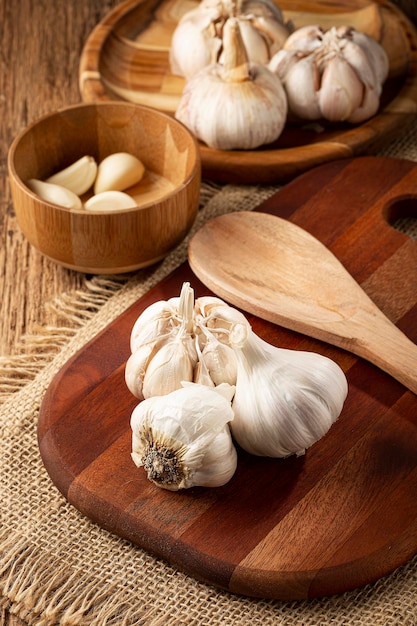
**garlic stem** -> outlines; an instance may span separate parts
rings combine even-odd
[[[225,24],[223,34],[224,58],[222,73],[223,80],[231,82],[242,82],[250,79],[250,75],[248,58],[241,33],[238,20],[234,17],[230,17]]]

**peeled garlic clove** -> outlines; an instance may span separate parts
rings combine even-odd
[[[126,152],[118,152],[110,155],[103,159],[99,164],[93,193],[98,194],[105,191],[122,191],[138,183],[143,177],[145,170],[143,163],[135,156]]]
[[[125,193],[120,191],[104,191],[94,195],[85,202],[85,209],[92,211],[115,211],[125,209],[133,208],[137,206],[137,202],[132,197]]]
[[[364,96],[364,87],[354,70],[346,60],[338,54],[327,63],[323,73],[321,87],[318,94],[318,98],[319,104],[323,117],[331,121],[344,121],[348,119],[356,108],[360,106]]]
[[[45,201],[70,209],[82,209],[83,206],[80,198],[73,192],[66,188],[56,184],[36,179],[31,179],[27,181],[27,186],[36,194]]]
[[[97,164],[94,158],[86,155],[76,161],[66,168],[49,177],[46,182],[57,184],[65,187],[79,196],[88,191],[93,184],[97,174]]]
[[[132,441],[132,458],[137,467],[144,467],[149,479],[158,486],[170,490],[176,490],[198,486],[220,486],[228,482],[236,471],[237,455],[232,442],[228,424],[233,418],[230,400],[234,392],[233,387],[228,394],[223,389],[211,388],[196,384],[189,384],[165,396],[153,397],[143,401],[134,410],[131,417]]]

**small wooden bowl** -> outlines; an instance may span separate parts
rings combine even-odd
[[[88,273],[124,273],[148,266],[162,259],[182,241],[192,226],[198,209],[201,174],[199,148],[194,138],[184,126],[168,115],[147,107],[129,103],[101,103],[74,105],[45,116],[27,128],[15,138],[9,150],[8,166],[13,202],[19,226],[31,244],[46,256],[68,268]],[[122,151],[132,153],[142,161],[146,169],[145,177],[133,190],[132,195],[138,200],[138,207],[112,212],[67,209],[44,201],[27,187],[25,182],[32,178],[44,179],[85,155],[92,155],[98,163],[109,154]]]

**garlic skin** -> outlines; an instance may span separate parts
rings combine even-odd
[[[275,54],[267,66],[282,80],[288,100],[289,112],[293,117],[308,120],[326,119],[332,122],[345,121],[351,123],[360,123],[376,114],[379,106],[383,85],[388,75],[389,67],[388,57],[381,45],[370,36],[347,26],[333,27],[325,32],[318,26],[312,25],[301,28],[289,35],[282,49]]]
[[[284,23],[282,12],[273,0],[202,0],[198,6],[184,14],[175,29],[171,40],[169,61],[172,73],[181,76],[189,80],[198,72],[209,65],[219,62],[223,62],[223,31],[226,21],[231,17],[237,18],[240,26],[249,61],[266,65],[273,55],[280,49],[290,33],[290,25]]]
[[[231,426],[232,433],[237,443],[248,452],[257,456],[286,457],[295,454],[299,455],[325,435],[341,413],[348,391],[347,380],[342,370],[333,360],[316,353],[277,348],[267,343],[250,330],[235,347],[238,365],[236,390],[232,405],[235,417]]]
[[[224,485],[232,478],[237,466],[237,453],[232,441],[228,424],[234,418],[230,403],[235,389],[225,384],[215,389],[196,384],[190,384],[165,396],[155,396],[140,403],[134,410],[131,417],[132,441],[132,459],[137,467],[144,467],[150,481],[162,488],[173,491],[190,488],[195,486],[216,487]]]
[[[238,21],[234,18],[229,18],[224,27],[223,41],[224,47],[224,62],[213,64],[199,71],[186,84],[176,111],[175,117],[180,121],[200,140],[212,148],[221,150],[252,149],[271,143],[279,137],[285,125],[287,112],[287,101],[284,89],[279,78],[263,65],[249,63],[243,42]]]

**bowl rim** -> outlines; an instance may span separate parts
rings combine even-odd
[[[184,124],[169,114],[146,105],[121,101],[103,101],[101,102],[82,102],[64,106],[42,115],[35,119],[19,131],[10,144],[7,156],[7,166],[9,177],[12,177],[15,184],[30,197],[53,209],[76,215],[87,216],[91,219],[106,216],[124,215],[139,212],[148,211],[181,192],[197,175],[201,178],[201,157],[199,145],[195,137]],[[117,107],[149,111],[159,117],[165,118],[175,125],[182,128],[183,132],[188,136],[194,149],[194,163],[188,176],[178,185],[174,189],[169,191],[155,202],[151,200],[143,204],[128,208],[113,210],[99,210],[89,211],[85,208],[73,209],[44,200],[27,186],[18,174],[15,165],[15,156],[17,148],[22,139],[35,127],[48,119],[76,109],[104,109]]]

